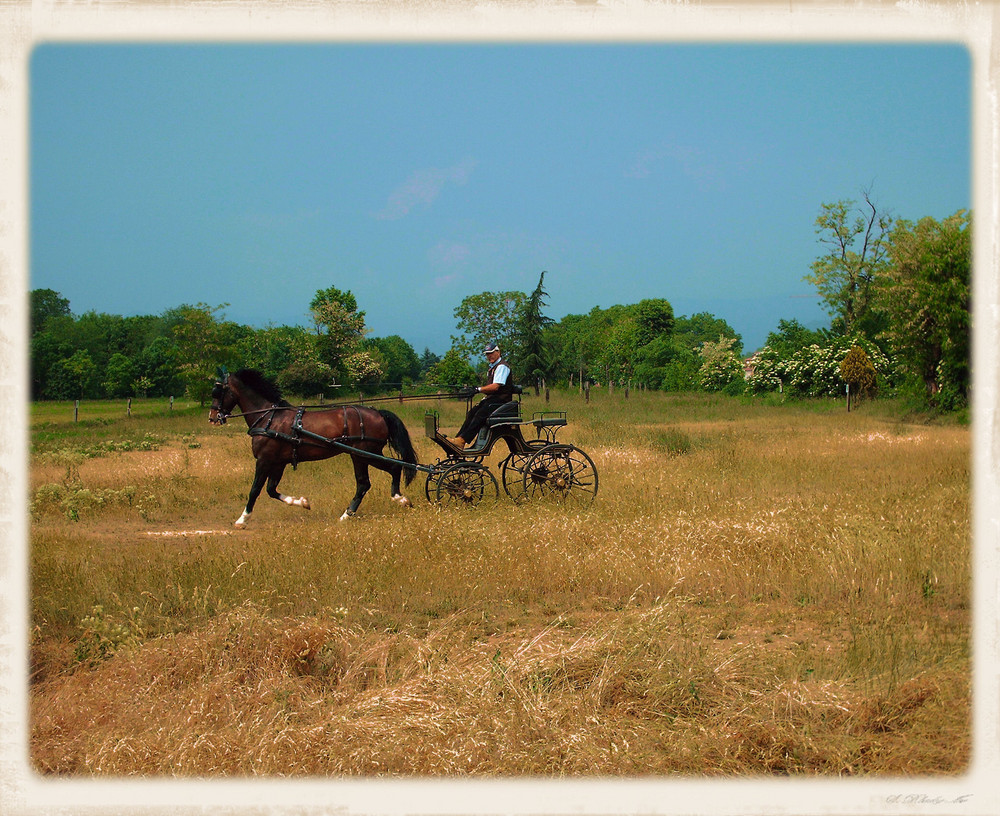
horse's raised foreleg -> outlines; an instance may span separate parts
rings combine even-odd
[[[267,480],[267,492],[269,496],[291,506],[297,506],[306,509],[310,509],[310,503],[305,496],[296,498],[282,494],[277,489],[278,484],[283,474],[286,464],[279,464],[274,467],[270,473]]]
[[[352,459],[357,487],[356,492],[347,509],[340,518],[341,521],[345,520],[355,514],[361,502],[371,486],[369,475],[368,461],[362,457],[352,455]]]
[[[258,459],[256,464],[255,475],[249,494],[247,503],[243,512],[233,525],[239,528],[245,527],[252,513],[256,501],[268,477],[270,468],[270,463],[264,462]]]

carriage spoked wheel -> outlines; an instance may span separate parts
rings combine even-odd
[[[598,475],[594,463],[584,451],[572,445],[551,444],[532,454],[525,464],[522,480],[523,492],[527,499],[543,499],[581,506],[588,505],[594,500],[598,489]]]
[[[474,462],[459,462],[448,467],[437,476],[432,500],[439,504],[474,507],[485,501],[496,501],[499,497],[499,487],[496,479],[487,466]]]
[[[524,481],[525,466],[534,453],[551,444],[543,439],[533,439],[525,440],[528,450],[510,453],[500,464],[501,481],[506,493],[515,503],[527,502]]]

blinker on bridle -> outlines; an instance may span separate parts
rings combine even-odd
[[[231,414],[224,412],[221,407],[225,398],[225,394],[229,391],[228,378],[228,370],[224,365],[217,369],[216,379],[213,389],[213,400],[218,402],[218,407],[216,410],[216,420],[220,425],[225,424]]]

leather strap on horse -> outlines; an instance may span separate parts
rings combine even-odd
[[[283,441],[292,446],[292,462],[293,470],[297,469],[297,461],[298,446],[306,439],[335,447],[350,448],[345,442],[366,441],[363,416],[356,406],[344,406],[344,433],[336,439],[327,438],[304,429],[302,420],[306,411],[305,407],[298,407],[291,426],[292,434],[287,434],[270,428],[274,416],[272,412],[265,427],[250,427],[247,433],[252,436],[265,436]],[[347,434],[348,426],[347,408],[352,408],[357,416],[361,433],[360,437]]]
[[[364,441],[366,438],[365,433],[363,416],[357,406],[349,405],[343,406],[344,414],[344,434],[339,438],[344,439],[349,439],[353,441]],[[348,410],[351,407],[358,419],[360,433],[360,437],[351,437],[347,434],[349,426]]]

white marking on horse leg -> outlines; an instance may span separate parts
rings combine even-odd
[[[412,507],[411,503],[408,498],[400,494],[396,494],[392,496],[392,500],[397,502],[405,507]]]
[[[352,514],[348,511],[345,511],[340,518],[339,521],[344,521],[350,518],[351,518]]]
[[[278,493],[278,499],[281,501],[290,506],[294,506],[301,507],[305,509],[311,509],[309,501],[306,497],[299,497],[297,498]]]
[[[235,527],[240,528],[245,527],[250,518],[251,514],[245,511],[244,511],[234,524]]]

